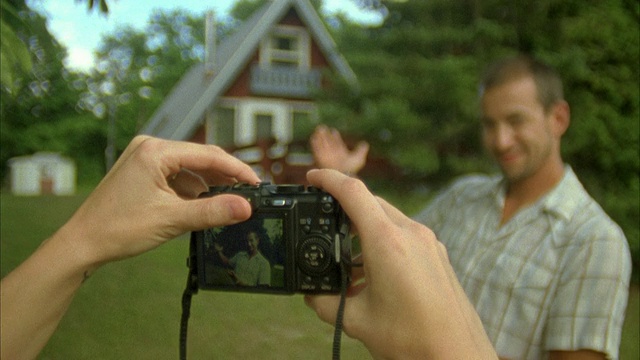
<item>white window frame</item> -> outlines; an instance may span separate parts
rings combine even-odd
[[[286,25],[279,25],[274,27],[269,35],[262,39],[260,47],[260,67],[270,67],[275,61],[289,62],[297,65],[298,70],[309,70],[311,63],[310,53],[311,53],[309,33],[302,27]],[[290,50],[285,50],[277,49],[277,39],[281,37],[293,38],[297,45],[296,49]]]

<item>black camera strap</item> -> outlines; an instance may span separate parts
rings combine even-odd
[[[345,306],[348,283],[349,276],[347,267],[344,261],[342,261],[340,266],[341,270],[341,284],[340,301],[337,313],[336,320],[334,327],[333,352],[332,360],[339,360],[341,351],[341,337],[343,329],[343,324],[344,310]]]
[[[180,326],[180,337],[179,339],[180,343],[179,348],[180,356],[180,360],[187,360],[187,342],[188,322],[190,315],[192,296],[198,292],[198,282],[196,265],[195,240],[192,235],[190,242],[190,255],[187,261],[189,270],[186,287],[183,293],[182,300],[182,312]]]
[[[187,356],[187,340],[188,322],[190,315],[191,300],[192,298],[193,292],[190,291],[188,287],[184,291],[182,298],[182,311],[180,329],[180,360],[186,360]]]

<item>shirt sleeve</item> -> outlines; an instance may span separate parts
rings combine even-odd
[[[451,202],[455,201],[455,197],[453,188],[448,188],[436,195],[436,197],[412,218],[416,221],[427,226],[436,232],[438,226],[444,222],[444,214],[442,209],[451,208]]]
[[[567,261],[560,278],[555,298],[550,309],[545,342],[545,347],[548,351],[559,350],[573,350],[588,349],[605,353],[609,359],[618,357],[621,334],[628,297],[628,291],[631,269],[631,261],[627,241],[622,232],[617,226],[595,222],[589,222],[580,227],[580,232],[573,235],[577,238],[584,238],[569,243],[575,248],[568,252]]]

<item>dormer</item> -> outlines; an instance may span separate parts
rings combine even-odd
[[[311,64],[311,54],[310,37],[308,31],[304,27],[285,25],[279,25],[274,27],[270,34],[261,41],[260,48],[260,67],[265,68],[280,67],[293,68],[299,71],[309,71]]]
[[[313,61],[312,40],[306,27],[281,23],[274,26],[267,35],[261,39],[259,49],[259,60],[251,69],[251,80],[250,87],[253,94],[259,96],[278,96],[294,98],[310,98],[315,90],[321,88],[321,69],[312,67]],[[292,11],[286,18],[299,20],[298,16]]]

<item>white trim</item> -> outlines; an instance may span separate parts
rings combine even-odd
[[[272,134],[278,142],[289,143],[292,138],[292,124],[290,106],[284,101],[263,100],[252,98],[239,102],[237,109],[236,124],[234,137],[236,146],[245,146],[255,144],[257,139],[256,128],[256,115],[261,114],[267,114],[271,115],[273,120],[272,127]]]
[[[284,60],[292,59],[291,63],[295,62],[300,70],[309,70],[311,66],[311,43],[309,34],[305,27],[285,25],[275,25],[269,35],[264,37],[260,42],[260,57],[259,61],[261,67],[271,67],[274,57],[279,57]],[[297,44],[297,49],[290,51],[286,51],[275,49],[273,42],[277,36],[289,37],[295,39]]]

